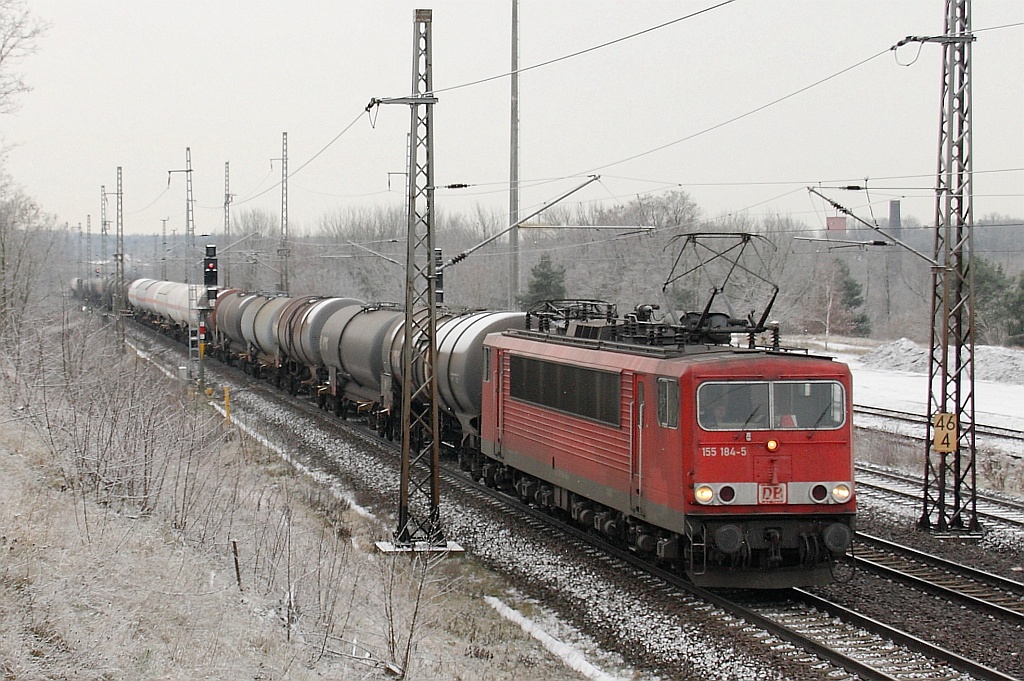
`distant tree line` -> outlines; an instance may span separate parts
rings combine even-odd
[[[745,317],[767,303],[773,282],[781,288],[770,317],[788,334],[819,334],[911,339],[927,343],[930,326],[931,271],[926,259],[901,248],[855,245],[880,238],[871,229],[848,230],[839,241],[829,241],[830,233],[790,217],[735,215],[708,219],[684,191],[675,191],[607,207],[572,210],[558,205],[540,216],[541,223],[520,233],[521,284],[512,306],[523,309],[543,298],[584,298],[606,300],[627,311],[637,304],[657,304],[662,311],[699,311],[720,281],[714,271],[715,258],[686,250],[689,234],[756,235],[743,269],[732,273],[737,289],[715,299],[722,312]],[[401,206],[351,208],[323,216],[314,227],[301,231],[292,226],[288,265],[290,294],[349,295],[369,302],[403,300],[407,219]],[[446,259],[473,248],[471,256],[444,270],[446,303],[452,307],[502,309],[510,305],[508,240],[500,239],[476,251],[475,247],[507,226],[507,215],[480,209],[472,216],[438,211],[435,219],[436,241]],[[975,246],[975,309],[979,343],[1019,342],[1024,332],[1024,285],[1015,260],[1003,263],[1002,252],[1015,252],[1006,240],[1014,221],[996,216],[979,224]],[[259,291],[277,291],[284,263],[280,257],[279,218],[267,210],[240,211],[233,220],[231,247],[220,252],[222,284]],[[156,245],[152,236],[127,244],[133,276],[154,276],[182,280],[185,262],[180,244]],[[930,258],[935,231],[907,218],[898,237],[919,253]],[[671,271],[684,272],[698,264],[707,265],[669,282]]]

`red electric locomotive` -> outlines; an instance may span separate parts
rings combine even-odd
[[[649,306],[622,322],[596,301],[561,301],[549,307],[555,315],[533,314],[527,329],[487,337],[480,448],[486,458],[478,473],[491,484],[514,489],[524,498],[570,515],[577,521],[681,568],[700,586],[772,589],[830,582],[832,564],[851,544],[855,510],[851,414],[851,374],[843,363],[781,349],[725,346],[734,331],[750,331],[751,324],[706,312],[674,325],[653,322]]]

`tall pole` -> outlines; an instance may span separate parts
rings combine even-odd
[[[423,541],[433,545],[444,544],[444,538],[440,520],[439,461],[440,455],[437,372],[428,369],[420,382],[415,377],[414,366],[436,367],[436,338],[437,308],[435,297],[432,112],[434,100],[432,94],[431,9],[416,9],[414,16],[413,63],[410,116],[408,183],[408,224],[404,340],[402,359],[402,450],[399,514],[396,541],[401,546]]]
[[[107,265],[106,261],[108,248],[107,246],[108,222],[106,215],[106,206],[107,202],[105,186],[101,185],[101,219],[100,268],[101,277],[105,279],[107,274]]]
[[[186,147],[186,165],[185,169],[186,181],[185,255],[185,282],[188,286],[189,300],[189,367],[188,372],[189,378],[202,380],[203,373],[201,340],[199,336],[198,325],[193,325],[191,321],[198,318],[199,312],[199,278],[195,276],[197,283],[193,286],[192,281],[198,266],[198,260],[195,248],[195,237],[193,191],[190,147]]]
[[[91,279],[94,273],[93,260],[93,252],[91,234],[91,214],[87,214],[86,227],[86,257],[87,271],[86,278]]]
[[[77,258],[79,276],[83,280],[83,285],[88,282],[84,282],[88,277],[88,265],[84,260],[84,242],[83,227],[81,222],[78,222],[78,229]]]
[[[518,40],[518,0],[512,0],[511,41],[511,102],[509,208],[509,224],[514,226],[509,233],[510,261],[508,306],[510,310],[517,308],[519,293],[520,264],[519,259],[520,254],[518,221],[519,209],[519,119]]]
[[[232,243],[231,238],[231,205],[233,196],[230,191],[229,162],[225,162],[224,169],[225,184],[224,195],[224,245]],[[220,271],[222,275],[221,281],[224,288],[230,287],[230,269],[229,267],[227,253],[221,253]]]
[[[168,250],[167,243],[167,223],[169,218],[161,219],[162,225],[162,244],[161,267],[161,280],[167,280],[167,254]]]
[[[190,283],[198,262],[195,252],[195,236],[193,191],[190,147],[186,147],[186,214],[185,218],[186,238],[186,259],[185,282]]]
[[[289,290],[289,264],[290,250],[288,236],[288,168],[287,132],[283,132],[282,137],[282,153],[281,206],[281,238],[278,250],[279,262],[279,290],[286,295]]]
[[[186,147],[186,167],[182,170],[168,170],[168,184],[170,184],[170,174],[177,172],[184,172],[186,176],[185,253],[185,283],[188,287],[189,307],[189,357],[188,372],[189,378],[197,378],[202,387],[204,369],[200,333],[200,327],[204,325],[207,310],[205,296],[200,301],[201,280],[198,276],[200,261],[196,253],[195,237],[193,188],[190,147]],[[196,278],[197,284],[191,284],[193,278]]]
[[[122,178],[122,167],[118,166],[117,171],[116,220],[116,234],[114,259],[115,263],[115,279],[112,299],[113,313],[115,317],[115,323],[118,340],[118,352],[124,352],[126,339],[125,320],[125,306],[123,298],[126,283],[125,279],[124,258],[123,207]]]
[[[933,268],[932,279],[929,379],[929,421],[927,427],[923,508],[918,527],[942,533],[972,534],[981,532],[976,505],[974,350],[972,160],[970,57],[972,43],[969,0],[946,0],[945,36],[916,40],[940,42],[944,49],[941,118],[936,189],[936,222],[934,241],[934,258],[940,266]]]

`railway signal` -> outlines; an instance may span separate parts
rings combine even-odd
[[[219,275],[218,270],[217,249],[216,245],[209,244],[205,246],[206,250],[203,267],[204,273],[203,278],[203,282],[207,289],[207,298],[211,303],[216,299],[217,293]]]
[[[206,256],[204,259],[204,285],[217,287],[218,283],[218,263],[215,245],[206,245]]]

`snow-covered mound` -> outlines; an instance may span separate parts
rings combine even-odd
[[[874,369],[916,372],[926,373],[928,369],[928,351],[906,338],[901,339],[879,346],[860,358],[864,365]]]
[[[986,380],[1020,385],[1024,385],[1024,350],[1014,349],[998,346],[975,346],[975,379]],[[928,349],[919,345],[908,339],[903,338],[880,346],[861,357],[862,364],[873,369],[924,373],[928,372]]]

